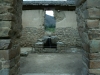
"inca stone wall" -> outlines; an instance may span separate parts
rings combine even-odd
[[[71,27],[67,27],[63,28],[64,27],[60,28],[62,27],[58,28],[56,28],[55,31],[56,32],[52,34],[55,35],[59,38],[59,41],[63,42],[66,46],[67,48],[72,47],[82,47],[81,39],[80,39],[79,35],[78,30]]]
[[[23,27],[22,34],[22,35],[20,39],[19,40],[22,48],[23,47],[32,47],[33,46],[34,48],[34,44],[38,41],[37,40],[43,37],[44,35],[44,29],[43,28],[29,27],[25,27],[24,29]]]
[[[79,34],[81,38],[82,42],[82,45],[85,51],[86,50],[87,52],[91,52],[89,54],[90,61],[89,66],[90,70],[89,68],[90,73],[94,75],[94,74],[96,75],[100,75],[100,0],[77,0],[76,5],[77,5],[77,9],[76,10],[77,16],[78,28]]]
[[[22,27],[21,23],[22,19],[21,21],[22,7],[22,0],[0,0],[0,75],[17,75],[19,71],[20,67],[19,69],[20,61],[19,63],[20,55],[20,46],[17,41],[17,38],[18,40],[21,34],[20,32],[21,32]]]
[[[62,42],[66,45],[67,49],[69,47],[81,47],[82,45],[81,40],[79,36],[79,34],[77,28],[77,24],[75,11],[71,11],[65,10],[67,11],[63,10],[59,11],[55,10],[56,25],[55,31],[53,35],[59,36],[57,37],[61,40],[58,40]]]
[[[23,25],[22,35],[19,41],[20,41],[21,46],[24,47],[29,47],[34,46],[34,45],[37,41],[39,39],[43,37],[44,35],[44,25],[43,27],[44,21],[44,15],[45,15],[43,10],[23,10],[22,17],[22,27]]]

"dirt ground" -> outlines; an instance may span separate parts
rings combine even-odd
[[[34,75],[39,74],[37,75],[42,74],[40,75],[44,74],[42,75],[47,74],[62,74],[66,75],[64,74],[69,75],[82,75],[82,73],[85,69],[84,65],[83,67],[82,53],[78,52],[70,52],[66,53],[31,53],[26,57],[21,57],[20,61],[21,61],[20,67],[21,66],[20,74],[25,74],[30,75],[34,73]]]

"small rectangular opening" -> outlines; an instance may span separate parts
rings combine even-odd
[[[45,31],[47,31],[54,32],[55,30],[56,25],[56,21],[54,15],[54,11],[52,10],[46,10],[45,13],[45,21],[44,25],[45,27]]]

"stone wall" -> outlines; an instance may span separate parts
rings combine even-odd
[[[19,69],[20,61],[19,63],[20,55],[20,46],[17,41],[17,38],[18,40],[21,34],[20,31],[21,33],[22,27],[21,23],[22,19],[21,21],[22,7],[22,0],[0,0],[0,75],[17,75],[19,71],[20,67]]]
[[[20,39],[19,40],[22,48],[23,47],[32,47],[33,46],[34,48],[34,44],[38,41],[37,40],[43,37],[44,35],[44,29],[43,28],[29,27],[25,27],[24,29],[23,27],[22,34],[22,35]]]
[[[63,28],[67,27],[71,27],[75,29],[77,28],[77,24],[75,11],[71,11],[65,10],[67,11],[63,10],[60,10],[62,11],[55,11],[56,24],[56,28],[62,28],[63,26]]]
[[[59,41],[63,42],[66,46],[67,48],[72,47],[82,47],[81,38],[80,40],[79,34],[77,29],[70,27],[64,27],[66,28],[61,27],[63,28],[59,27],[61,28],[56,28],[54,33],[51,35],[54,35],[58,37],[59,39]]]
[[[23,25],[22,35],[19,41],[20,41],[21,46],[24,47],[30,47],[34,46],[34,45],[38,39],[44,36],[44,25],[43,27],[44,21],[44,11],[42,10],[23,10],[22,15],[22,27]]]
[[[77,15],[78,28],[79,34],[81,38],[82,42],[82,45],[84,49],[85,50],[89,53],[90,62],[89,60],[90,63],[89,66],[90,70],[89,68],[90,73],[97,75],[100,75],[100,0],[77,0],[76,3],[77,7],[76,11]]]

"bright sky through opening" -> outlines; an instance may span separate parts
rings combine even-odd
[[[51,10],[46,10],[46,14],[52,16],[54,16],[54,12]]]

